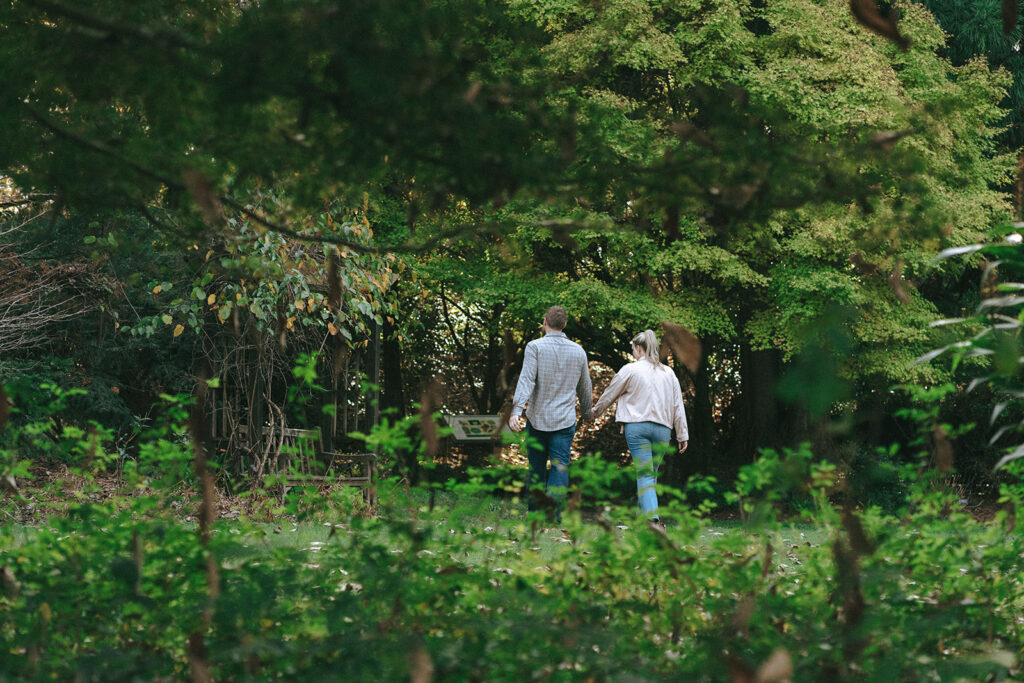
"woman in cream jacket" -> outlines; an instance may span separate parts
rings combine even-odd
[[[623,425],[623,432],[636,469],[639,506],[642,513],[656,523],[660,523],[655,485],[660,458],[654,458],[654,450],[665,453],[674,426],[680,454],[685,451],[688,443],[688,429],[680,384],[674,372],[660,361],[658,340],[653,331],[648,329],[632,338],[632,350],[635,361],[624,366],[615,376],[594,407],[595,418],[617,400],[615,420]]]

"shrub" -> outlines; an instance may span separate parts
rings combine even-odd
[[[693,507],[686,502],[709,489],[706,481],[685,492],[663,489],[661,498],[669,529],[650,527],[607,491],[624,475],[596,457],[576,464],[563,530],[550,528],[541,515],[523,518],[520,503],[490,495],[496,480],[513,485],[514,472],[457,483],[409,486],[398,477],[378,483],[380,502],[375,517],[339,507],[353,503],[352,492],[322,495],[312,488],[292,488],[272,525],[242,518],[209,523],[199,514],[173,515],[159,494],[92,502],[88,492],[45,524],[0,535],[0,649],[0,679],[182,679],[206,676],[234,680],[317,678],[395,680],[432,676],[438,680],[615,679],[628,672],[640,679],[721,680],[760,676],[762,680],[838,678],[940,680],[1008,675],[1023,638],[1017,616],[1024,594],[1018,571],[1023,541],[1013,530],[1015,508],[1024,502],[1024,486],[1017,479],[1002,486],[1004,509],[991,524],[977,523],[960,508],[955,493],[909,467],[899,474],[908,487],[896,517],[878,505],[859,512],[848,501],[833,506],[837,470],[803,449],[767,453],[742,471],[732,495],[744,511],[740,525],[728,529],[707,519],[708,503]],[[181,435],[149,434],[154,451],[176,451]]]

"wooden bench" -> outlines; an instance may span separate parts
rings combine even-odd
[[[281,440],[271,473],[284,478],[281,493],[282,501],[289,488],[298,485],[331,483],[364,487],[364,495],[371,506],[377,502],[374,481],[376,474],[376,455],[372,453],[348,453],[323,451],[319,430],[308,430],[287,428],[271,432],[269,428],[265,428],[265,436]],[[342,468],[355,470],[341,472]]]

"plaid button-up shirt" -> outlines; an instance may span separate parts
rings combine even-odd
[[[526,416],[533,428],[543,431],[554,431],[573,426],[576,421],[576,397],[580,402],[580,411],[583,419],[590,419],[592,411],[592,387],[586,354],[580,345],[568,339],[563,332],[548,332],[544,337],[530,342],[526,346],[523,368],[518,381],[514,397],[512,415],[521,416],[526,406]]]

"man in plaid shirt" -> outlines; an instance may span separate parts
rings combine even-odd
[[[526,489],[529,510],[535,509],[534,499],[530,495],[530,485],[547,481],[547,490],[559,503],[555,521],[560,521],[561,505],[569,481],[568,472],[571,454],[571,446],[576,426],[576,398],[579,397],[581,418],[588,421],[592,414],[592,387],[586,354],[580,345],[568,339],[563,331],[567,321],[567,315],[563,307],[555,305],[546,311],[543,323],[544,337],[527,343],[523,367],[515,392],[509,426],[518,433],[524,426],[522,417],[525,406],[526,419],[525,426],[528,432],[527,453],[530,469]]]

